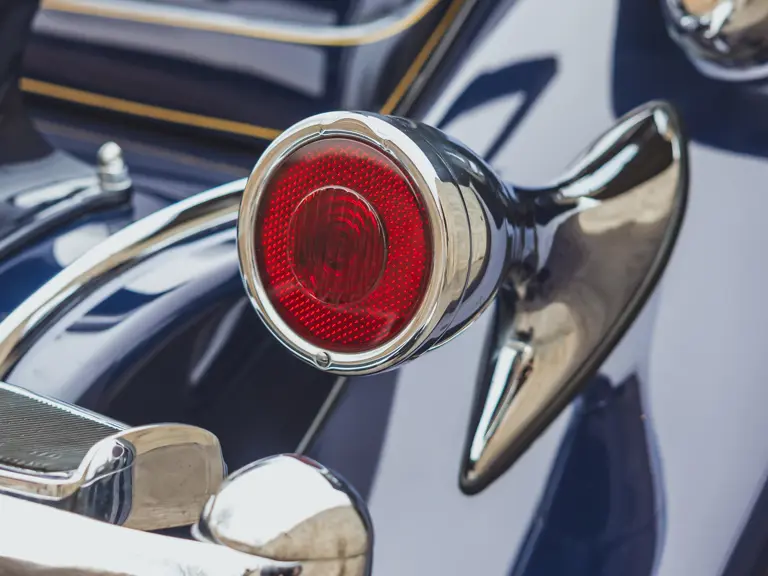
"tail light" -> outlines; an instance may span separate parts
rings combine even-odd
[[[239,219],[238,243],[245,284],[255,306],[268,328],[298,356],[328,370],[347,373],[366,373],[384,370],[447,339],[456,325],[475,315],[491,297],[500,274],[492,286],[483,286],[484,297],[477,291],[487,270],[492,237],[498,237],[497,267],[507,261],[508,235],[506,223],[493,215],[483,196],[498,206],[504,199],[503,187],[480,160],[460,149],[434,129],[397,118],[358,113],[327,113],[307,119],[286,131],[268,148],[253,171],[245,191]],[[476,296],[467,312],[463,306],[470,292]]]
[[[555,185],[534,190],[505,185],[478,156],[436,129],[404,119],[364,113],[334,112],[312,117],[286,130],[263,154],[246,184],[238,224],[238,245],[242,275],[255,308],[274,335],[299,357],[333,373],[363,374],[385,370],[449,340],[472,322],[503,288],[505,317],[497,322],[489,367],[505,356],[496,349],[508,345],[541,362],[549,349],[562,366],[541,368],[538,374],[551,374],[553,391],[573,385],[573,378],[610,349],[647,296],[665,262],[681,219],[687,189],[685,146],[674,111],[665,103],[651,103],[628,114],[587,149]],[[530,380],[528,368],[519,372]]]
[[[651,102],[627,114],[586,149],[554,185],[531,190],[504,184],[474,153],[432,128],[402,119],[359,113],[330,113],[310,118],[289,129],[266,150],[247,183],[239,215],[238,244],[242,276],[257,311],[271,331],[299,357],[332,372],[358,374],[385,370],[449,340],[473,321],[500,294],[480,369],[459,484],[466,493],[477,493],[502,473],[553,419],[597,369],[644,305],[669,257],[682,221],[688,192],[687,146],[674,110],[664,102]]]

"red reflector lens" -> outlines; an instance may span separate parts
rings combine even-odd
[[[261,200],[255,230],[257,266],[270,301],[286,324],[304,339],[330,350],[342,352],[356,352],[373,348],[396,336],[413,316],[424,294],[431,265],[431,250],[429,225],[423,204],[401,169],[385,155],[369,145],[351,139],[331,138],[307,144],[292,153],[274,173]]]
[[[342,188],[328,187],[313,192],[302,200],[292,215],[289,236],[293,256],[290,262],[296,278],[309,294],[326,304],[349,304],[364,298],[374,289],[384,269],[386,253],[386,243],[383,230],[375,210],[358,194]]]

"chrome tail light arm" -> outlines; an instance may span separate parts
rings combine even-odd
[[[503,182],[480,157],[439,130],[410,120],[366,113],[334,112],[312,117],[291,127],[267,149],[248,180],[238,221],[238,246],[242,275],[255,308],[274,335],[298,357],[327,371],[345,374],[367,374],[393,368],[453,339],[499,297],[502,301],[487,357],[481,366],[477,397],[461,472],[461,487],[468,492],[479,491],[508,467],[573,396],[617,342],[652,291],[668,259],[682,221],[688,190],[687,144],[675,112],[667,102],[651,102],[626,115],[588,147],[567,171],[550,186],[528,189]],[[413,320],[391,341],[357,354],[335,353],[302,339],[278,316],[256,266],[255,223],[262,195],[275,172],[292,152],[307,143],[330,137],[361,140],[390,157],[410,178],[426,206],[432,231],[433,265],[427,291]]]
[[[512,262],[496,313],[496,319],[479,376],[475,402],[460,473],[460,486],[470,494],[481,490],[507,469],[566,405],[614,347],[651,294],[669,258],[683,220],[688,191],[688,148],[675,112],[668,104],[654,101],[624,116],[615,126],[595,141],[554,185],[538,189],[509,188],[531,219],[528,233],[536,239],[529,260],[534,267]]]
[[[686,182],[677,169],[685,163],[685,147],[674,111],[666,104],[654,101],[628,115],[596,141],[556,184],[538,189],[523,189],[504,183],[481,158],[437,129],[406,119],[359,112],[331,112],[308,118],[285,131],[262,155],[247,183],[238,220],[238,246],[242,275],[253,305],[271,332],[298,357],[327,371],[343,374],[367,374],[392,368],[452,339],[484,311],[503,287],[517,292],[550,267],[551,252],[567,228],[594,218],[598,204],[602,215],[633,201],[648,218],[647,204],[659,194],[636,194],[663,173],[668,174],[661,187],[669,190],[675,206],[684,193]],[[431,229],[432,269],[422,301],[409,323],[391,340],[357,353],[340,353],[307,340],[291,329],[273,306],[256,262],[261,247],[256,245],[254,229],[263,198],[272,178],[293,152],[306,145],[327,138],[345,138],[364,142],[390,158],[409,178],[425,206]]]

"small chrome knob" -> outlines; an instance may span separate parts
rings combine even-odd
[[[132,185],[132,181],[129,174],[128,169],[123,157],[123,152],[120,146],[114,142],[107,142],[100,147],[97,153],[97,171],[101,188],[106,192],[121,192],[130,189]]]
[[[349,485],[320,464],[299,455],[279,455],[258,461],[232,474],[222,485],[218,493],[210,498],[193,533],[198,539],[225,545],[236,550],[275,561],[300,563],[305,566],[314,562],[338,565],[338,574],[361,575],[369,573],[373,538],[372,525],[365,504]]]

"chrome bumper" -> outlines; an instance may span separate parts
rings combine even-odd
[[[260,460],[224,478],[225,469],[218,441],[212,433],[189,425],[167,424],[130,428],[81,409],[38,396],[11,385],[0,384],[0,574],[136,574],[176,574],[361,576],[370,572],[373,529],[365,506],[350,486],[321,465],[298,455],[281,455]],[[190,525],[197,542],[139,531]]]

